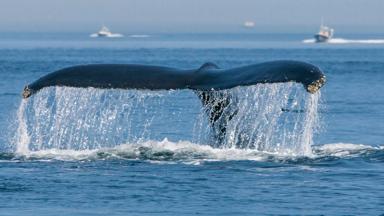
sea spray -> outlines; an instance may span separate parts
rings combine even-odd
[[[63,87],[52,87],[44,89],[31,98],[22,101],[18,114],[17,151],[23,153],[53,149],[64,150],[91,150],[115,147],[125,143],[138,144],[154,140],[162,141],[165,137],[173,141],[184,140],[190,140],[196,144],[212,144],[212,135],[213,129],[209,124],[206,112],[209,107],[202,107],[198,97],[190,90],[172,91],[124,90],[103,90],[91,88],[83,89]],[[236,88],[220,91],[232,94],[235,98],[228,109],[237,108],[237,113],[228,123],[225,138],[221,144],[220,148],[231,149],[235,148],[250,149],[287,155],[310,155],[314,129],[318,123],[317,107],[320,94],[311,95],[303,90],[302,85],[294,83],[284,84],[267,84]]]
[[[30,139],[27,128],[27,124],[25,120],[24,114],[26,105],[26,101],[24,100],[22,100],[18,110],[17,113],[17,122],[18,120],[17,134],[15,142],[17,143],[16,148],[16,153],[21,154],[27,154],[29,151],[29,147]]]
[[[91,88],[84,89],[61,87],[44,88],[39,93],[28,99],[23,101],[20,109],[19,130],[26,128],[29,135],[29,142],[17,142],[17,148],[26,148],[33,151],[49,149],[64,149],[81,150],[107,148],[116,146],[125,143],[136,143],[152,139],[157,140],[167,137],[179,137],[184,138],[182,133],[188,130],[192,131],[193,123],[188,122],[186,118],[180,118],[185,115],[190,116],[197,115],[200,111],[199,101],[191,91],[177,91],[113,90],[103,90]],[[190,114],[184,108],[185,101],[191,102],[191,98],[196,100],[189,107]]]
[[[284,84],[267,84],[244,87],[239,87],[221,92],[222,95],[230,95],[232,101],[227,108],[228,113],[236,113],[230,120],[226,122],[226,134],[220,145],[223,148],[232,148],[253,149],[286,155],[307,155],[311,154],[311,146],[313,143],[313,135],[319,122],[317,109],[320,93],[312,94],[305,92],[300,84],[292,83],[286,83]],[[209,104],[204,108],[208,111],[213,106]]]

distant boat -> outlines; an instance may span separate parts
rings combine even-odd
[[[248,21],[244,22],[243,26],[247,28],[251,28],[255,27],[255,23],[251,21]]]
[[[97,32],[97,35],[100,37],[107,37],[112,35],[112,33],[107,27],[103,25],[101,29]]]
[[[326,42],[332,38],[333,37],[334,29],[331,28],[322,24],[324,23],[322,21],[319,32],[316,34],[314,36],[317,43]]]
[[[92,37],[123,37],[123,35],[121,34],[116,33],[112,33],[104,24],[101,29],[96,33],[89,35]]]

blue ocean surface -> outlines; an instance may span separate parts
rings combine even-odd
[[[166,34],[130,35],[120,38],[92,38],[86,33],[1,33],[0,41],[0,215],[383,215],[384,209],[384,35],[342,35],[325,44],[315,44],[307,34]],[[204,108],[194,92],[186,90],[156,91],[55,87],[46,88],[30,98],[22,100],[21,93],[25,85],[53,71],[72,65],[98,63],[128,63],[158,65],[190,69],[199,67],[206,62],[214,62],[223,69],[281,59],[305,61],[319,66],[326,74],[327,83],[317,94],[309,95],[298,83],[264,84],[248,87],[237,87],[227,91],[239,98],[239,112],[229,126],[228,135],[221,147],[214,143]]]

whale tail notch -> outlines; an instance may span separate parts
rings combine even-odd
[[[220,67],[214,63],[210,62],[208,62],[204,63],[198,70],[197,68],[197,72],[208,70],[213,69],[220,69]]]

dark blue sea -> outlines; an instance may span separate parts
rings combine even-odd
[[[384,35],[367,34],[357,35],[341,35],[326,44],[314,44],[310,34],[170,34],[127,35],[117,38],[92,38],[86,33],[0,33],[0,215],[384,215]],[[22,100],[21,93],[25,85],[53,71],[73,65],[97,63],[128,63],[158,65],[189,69],[197,68],[206,62],[213,62],[222,68],[228,68],[282,59],[305,61],[319,66],[326,74],[327,84],[317,93],[312,95],[304,91],[301,85],[293,83],[277,84],[262,84],[225,90],[238,97],[239,114],[231,121],[225,141],[220,145],[214,144],[204,108],[194,92],[187,90],[155,91],[57,87],[45,88],[30,98]]]

